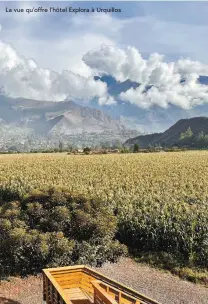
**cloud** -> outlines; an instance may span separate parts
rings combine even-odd
[[[112,96],[102,96],[104,97],[101,97],[98,99],[98,103],[101,105],[116,105],[117,102],[116,101]]]
[[[97,97],[100,104],[115,104],[115,100],[107,94],[107,89],[106,84],[100,81],[95,82],[93,76],[91,68],[86,65],[82,59],[83,55],[90,49],[99,49],[102,43],[114,45],[114,39],[118,30],[120,29],[120,21],[104,14],[99,16],[95,14],[89,18],[81,15],[70,17],[63,14],[52,17],[53,14],[44,15],[44,23],[51,25],[40,31],[38,27],[43,26],[43,15],[39,14],[24,14],[23,18],[17,17],[12,14],[11,22],[15,23],[14,27],[10,28],[9,23],[4,27],[1,35],[4,41],[0,41],[0,82],[4,87],[4,91],[14,97],[22,97],[43,100],[49,100],[58,101],[71,98],[72,100],[80,99],[84,102],[88,102],[92,97]],[[61,16],[61,23],[66,27],[63,32],[59,26],[57,16]],[[27,8],[34,4],[25,3],[23,8]],[[112,34],[107,35],[109,28],[113,29]],[[55,17],[54,24],[50,20]],[[27,27],[23,26],[27,20]],[[19,16],[21,14],[14,14]]]
[[[189,59],[181,59],[175,62],[164,63],[164,56],[157,53],[151,54],[148,59],[144,59],[137,49],[133,47],[128,47],[124,50],[116,47],[103,45],[99,51],[89,51],[83,58],[84,62],[96,72],[100,75],[104,74],[111,75],[118,81],[124,81],[128,80],[135,81],[141,85],[135,89],[132,88],[127,91],[120,94],[121,100],[131,103],[143,108],[147,108],[155,104],[166,109],[170,103],[186,109],[196,105],[208,102],[208,86],[200,84],[198,81],[199,75],[208,75],[208,66],[196,61],[192,61]]]
[[[207,86],[198,83],[198,75],[208,75],[208,66],[198,61],[194,61],[188,58],[170,62],[171,55],[165,63],[165,56],[158,54],[160,50],[164,54],[177,54],[177,58],[182,54],[190,53],[199,58],[206,57],[207,42],[204,38],[208,32],[207,24],[195,24],[183,23],[183,19],[178,20],[165,18],[167,10],[159,10],[160,16],[147,12],[145,16],[128,17],[118,18],[109,14],[74,15],[54,14],[36,15],[4,14],[2,9],[0,16],[4,26],[1,36],[5,42],[0,42],[0,83],[11,96],[18,97],[18,96],[37,99],[59,101],[66,98],[81,99],[85,102],[96,96],[99,104],[116,104],[116,100],[112,96],[108,96],[106,85],[99,81],[94,82],[93,75],[109,74],[113,76],[119,81],[131,80],[142,84],[136,89],[132,89],[120,94],[120,98],[124,101],[146,108],[156,104],[162,107],[166,107],[171,103],[184,108],[189,108],[197,104],[207,102]],[[34,6],[30,3],[26,3],[25,7]],[[124,47],[127,45],[134,45],[134,47]],[[176,17],[179,9],[175,9]],[[156,49],[156,53],[150,53]]]
[[[197,61],[193,61],[189,59],[180,59],[176,62],[175,66],[175,70],[179,73],[185,76],[191,73],[196,73],[202,76],[204,76],[208,75],[208,65],[203,64]]]
[[[19,55],[14,48],[13,48],[8,44],[0,41],[0,82],[4,89],[5,93],[13,97],[34,98],[32,99],[42,100],[61,101],[67,98],[70,99],[81,99],[84,103],[95,97],[108,99],[106,92],[107,88],[106,84],[100,81],[95,81],[93,77],[85,77],[67,70],[60,73],[55,72],[49,69],[42,68],[32,59],[27,59]]]
[[[50,13],[16,14],[18,13],[4,14],[0,9],[0,20],[3,20],[3,30],[1,34],[1,39],[10,44],[21,54],[26,58],[31,57],[38,62],[40,66],[54,70],[60,73],[64,69],[66,69],[86,77],[91,76],[91,70],[82,60],[83,55],[91,49],[99,49],[102,44],[111,45],[116,44],[119,36],[119,31],[123,23],[109,15],[103,14],[94,14],[89,16],[85,14],[81,14],[73,15],[61,13]],[[48,5],[52,5],[45,3],[33,5],[35,7],[41,6],[45,8]],[[31,6],[29,2],[24,3],[25,8]],[[61,8],[66,6],[62,3]],[[56,5],[60,7],[60,3]]]
[[[91,68],[86,65],[82,59],[83,55],[91,49],[95,50],[100,48],[101,44],[104,43],[108,45],[114,45],[114,42],[109,39],[105,36],[101,34],[83,33],[79,35],[74,35],[73,37],[69,36],[70,37],[65,38],[54,46],[54,44],[50,47],[54,48],[53,52],[49,56],[47,60],[44,59],[44,64],[52,62],[53,58],[51,57],[55,56],[56,60],[53,65],[55,70],[59,71],[61,67],[66,67],[72,71],[86,77],[92,76],[92,72]],[[43,58],[42,60],[41,60],[43,65]],[[56,50],[56,55],[54,54]],[[48,46],[49,48],[50,42]]]
[[[119,98],[125,102],[131,103],[143,108],[148,108],[155,104],[166,109],[170,103],[182,108],[187,109],[199,104],[208,102],[208,86],[200,84],[198,81],[199,75],[208,75],[208,66],[201,63],[187,59],[181,59],[175,62],[164,62],[164,56],[157,53],[153,53],[145,60],[135,47],[128,47],[125,49],[121,49],[115,46],[109,46],[103,45],[100,50],[92,51],[87,52],[83,57],[83,64],[90,71],[90,76],[86,77],[69,70],[64,70],[59,73],[52,70],[40,67],[33,59],[27,59],[19,54],[12,46],[4,42],[0,41],[0,82],[4,89],[4,91],[12,97],[20,97],[41,100],[61,101],[65,99],[80,100],[84,103],[96,97],[100,105],[116,105],[116,99],[108,95],[107,90],[107,85],[101,81],[95,81],[93,76],[106,74],[114,77],[118,81],[123,81],[130,80],[141,84],[137,89],[132,88],[120,94]]]

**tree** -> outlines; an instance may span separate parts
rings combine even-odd
[[[89,154],[91,150],[89,147],[85,147],[83,150],[83,151],[85,154]]]
[[[135,153],[139,152],[139,150],[140,148],[138,143],[136,143],[135,145],[134,143],[133,152]]]
[[[130,153],[131,152],[127,147],[123,147],[121,150],[121,153]]]
[[[182,140],[190,138],[193,136],[193,133],[190,127],[186,130],[186,131],[181,133],[180,136],[180,140]]]
[[[201,130],[197,136],[198,141],[199,140],[203,140],[204,138],[204,132],[202,131]]]
[[[208,145],[208,136],[206,133],[205,135],[203,131],[201,131],[196,137],[197,145],[200,147],[207,147]]]

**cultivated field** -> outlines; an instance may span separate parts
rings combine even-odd
[[[142,199],[143,202],[147,201],[154,202],[162,201],[167,202],[183,202],[202,205],[208,201],[208,151],[203,152],[156,153],[146,154],[104,155],[93,155],[75,156],[63,154],[30,154],[8,155],[0,155],[0,186],[7,187],[13,190],[17,190],[22,194],[32,190],[50,186],[61,187],[65,187],[72,192],[85,195],[96,196],[100,198],[125,203],[125,205],[135,199]]]
[[[26,272],[33,266],[38,272],[38,267],[54,264],[77,263],[92,263],[98,264],[107,260],[114,260],[126,250],[119,243],[125,244],[134,256],[145,259],[155,253],[159,263],[163,261],[165,267],[179,273],[178,268],[188,267],[194,270],[200,268],[204,270],[208,265],[208,151],[190,151],[189,152],[107,155],[67,155],[63,153],[55,154],[32,154],[0,155],[0,193],[3,206],[0,210],[0,215],[4,220],[1,228],[4,233],[4,244],[5,248],[11,247],[10,260],[6,261],[9,266],[13,258],[17,259],[23,255],[28,264]],[[49,192],[43,190],[41,195],[27,198],[26,194],[31,192],[36,193],[41,189],[53,187],[66,190],[61,194]],[[185,275],[190,279],[207,283],[206,273],[197,277],[194,271]],[[21,194],[16,198],[17,202],[11,202],[12,198],[7,198],[11,191]],[[60,234],[64,245],[60,254],[59,242]],[[34,244],[32,257],[27,249]],[[23,260],[19,259],[17,264],[22,267]],[[57,252],[58,256],[51,256],[51,252]],[[85,199],[76,199],[80,195]],[[23,248],[23,252],[19,253],[19,248]],[[70,199],[69,192],[74,198]],[[71,256],[69,251],[71,245]]]

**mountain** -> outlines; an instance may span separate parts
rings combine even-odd
[[[103,111],[108,114],[112,117],[116,119],[120,119],[124,124],[129,126],[142,132],[150,133],[155,132],[162,132],[178,121],[179,119],[195,117],[204,115],[207,116],[208,114],[208,104],[205,104],[194,107],[192,109],[186,110],[176,106],[170,104],[168,108],[163,108],[159,106],[155,105],[147,109],[143,109],[131,103],[120,100],[119,95],[121,92],[125,92],[129,89],[138,87],[140,85],[138,83],[127,80],[123,82],[118,82],[111,76],[106,75],[101,77],[95,77],[95,80],[100,80],[106,83],[108,87],[108,92],[117,100],[117,105],[99,105],[97,99],[93,99],[92,106]],[[208,76],[200,76],[198,81],[202,84],[208,85]],[[146,90],[147,90],[151,87],[147,87]]]
[[[17,146],[21,142],[23,146],[29,139],[29,142],[38,142],[38,145],[47,144],[49,139],[56,146],[60,140],[67,144],[68,142],[78,146],[99,144],[106,141],[111,142],[117,140],[124,141],[130,137],[138,135],[139,132],[130,130],[122,124],[120,120],[113,119],[106,113],[98,109],[77,104],[71,101],[56,102],[44,101],[40,101],[29,99],[18,98],[16,99],[0,95],[0,148],[10,145],[13,140]]]
[[[94,98],[88,106],[84,106],[83,100],[74,102],[65,100],[61,102],[41,101],[30,99],[16,98],[16,99],[0,95],[0,119],[4,121],[4,126],[0,120],[0,135],[3,139],[0,138],[0,148],[7,140],[6,130],[10,137],[10,142],[13,140],[25,142],[29,134],[33,134],[33,142],[35,137],[40,142],[45,141],[45,138],[53,137],[54,146],[59,139],[65,142],[72,142],[80,145],[85,144],[85,145],[103,142],[111,142],[118,139],[123,142],[140,134],[157,133],[159,137],[164,130],[168,129],[180,119],[188,119],[193,117],[208,116],[208,104],[204,104],[196,106],[188,110],[172,105],[167,108],[163,108],[155,105],[147,109],[140,108],[132,103],[122,101],[119,97],[119,94],[126,91],[131,88],[135,89],[141,84],[128,80],[121,82],[109,75],[94,76],[95,81],[104,81],[107,85],[108,93],[117,100],[117,105],[99,105],[98,99]],[[152,142],[156,135],[155,134],[142,139],[144,147],[147,142]],[[199,76],[199,82],[208,86],[208,76]],[[147,91],[151,87],[146,87]]]
[[[101,133],[105,131],[121,131],[126,129],[124,127],[119,121],[113,120],[108,116],[100,111],[88,108],[72,110],[65,113],[64,114],[49,120],[49,124],[51,124],[51,128],[50,132],[55,132],[67,134],[72,134],[85,132],[92,133]]]
[[[6,123],[10,123],[19,120],[19,113],[8,103],[9,98],[8,98],[4,96],[0,95],[0,119],[3,119]]]
[[[8,123],[14,123],[24,125],[42,133],[47,133],[59,127],[60,131],[64,133],[82,133],[83,131],[88,132],[97,132],[99,133],[107,130],[114,131],[125,130],[125,128],[120,121],[113,119],[108,115],[100,110],[82,106],[70,101],[57,102],[39,101],[28,99],[20,99],[22,98],[15,99],[3,96],[0,96],[0,118]]]
[[[194,137],[198,136],[200,132],[203,132],[203,134],[208,134],[208,117],[193,117],[195,118],[186,119],[182,119],[180,120],[167,130],[165,132],[161,133],[157,133],[141,136],[136,136],[138,137],[128,139],[124,144],[124,145],[129,147],[135,144],[140,144],[138,145],[142,148],[148,148],[149,145],[156,146],[154,145],[169,146],[176,146],[181,145],[180,138],[181,134],[184,133],[190,128],[193,134],[193,135],[189,137],[192,138],[192,141],[188,143],[193,143],[193,139]]]

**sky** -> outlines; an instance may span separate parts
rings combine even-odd
[[[94,75],[110,74],[119,81],[124,81],[128,79],[141,83],[140,89],[130,90],[118,97],[123,100],[145,108],[155,104],[165,107],[170,103],[186,108],[194,106],[208,101],[207,86],[200,85],[197,81],[199,75],[208,75],[208,58],[207,54],[208,46],[208,2],[47,2],[28,2],[0,2],[0,83],[6,93],[13,97],[21,97],[45,100],[61,101],[66,98],[81,99],[88,104],[92,98],[97,97],[99,103],[116,104],[116,100],[112,96],[108,96],[106,85],[98,81],[94,82]],[[14,12],[14,8],[34,8],[32,7],[85,8],[116,8],[121,9],[121,13],[29,13]],[[149,85],[154,87],[145,93],[144,88]],[[186,79],[185,83],[181,84],[181,79]],[[10,8],[13,12],[6,12]]]

